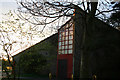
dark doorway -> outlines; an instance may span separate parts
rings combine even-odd
[[[67,60],[65,59],[61,59],[59,60],[58,61],[58,79],[63,79],[67,78]]]

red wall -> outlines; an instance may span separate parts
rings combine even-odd
[[[68,63],[67,64],[67,78],[71,78],[71,77],[73,73],[73,54],[58,54],[57,57],[57,75],[58,73],[58,60],[62,59],[66,59]]]

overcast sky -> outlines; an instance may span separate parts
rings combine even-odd
[[[2,14],[6,13],[10,10],[12,10],[17,9],[17,5],[15,1],[16,0],[0,0],[0,21],[2,19],[3,15]]]

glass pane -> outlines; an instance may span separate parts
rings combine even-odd
[[[64,45],[64,41],[63,40],[62,45]]]
[[[59,41],[61,41],[61,37],[60,36]]]
[[[73,23],[71,21],[69,24],[70,27],[73,27]]]
[[[72,25],[69,29],[69,30],[73,30],[73,29]]]
[[[65,40],[68,40],[68,36],[67,35]]]
[[[62,51],[64,48],[64,46],[62,46]]]
[[[73,39],[73,36],[69,36],[69,39]]]
[[[72,35],[73,35],[73,31],[70,31],[69,34]]]
[[[72,44],[74,42],[71,40],[70,39],[69,44]]]
[[[59,50],[61,50],[61,46],[59,46]]]
[[[68,53],[71,54],[72,54],[72,50],[68,50]]]
[[[61,34],[61,37],[63,37],[63,31]]]
[[[59,41],[61,41],[61,34],[59,34]]]
[[[69,48],[67,47],[69,46],[65,46],[65,49]]]
[[[72,45],[69,45],[69,49],[72,49]]]
[[[67,54],[67,50],[65,50],[65,54]]]
[[[61,37],[61,33],[60,32],[59,37]]]
[[[69,44],[68,43],[68,41],[65,41],[65,45]]]
[[[57,53],[61,54],[63,52],[60,51]]]
[[[62,36],[65,36],[65,32],[64,33],[63,31]]]
[[[69,29],[66,29],[66,31],[67,33]]]
[[[64,35],[63,37],[62,35],[62,41],[66,40],[65,39]]]
[[[64,29],[61,29],[60,31],[61,35],[64,31]]]
[[[59,46],[61,46],[61,42],[59,42]]]
[[[68,35],[68,31],[66,31],[66,35]]]
[[[64,50],[62,50],[62,54],[64,54]]]

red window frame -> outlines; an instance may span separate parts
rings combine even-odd
[[[70,20],[70,21],[58,30],[59,37],[58,38],[58,54],[73,54],[73,45],[74,33],[74,29],[73,20]],[[73,34],[70,34],[71,33]],[[71,43],[70,44],[70,42],[71,42]]]

